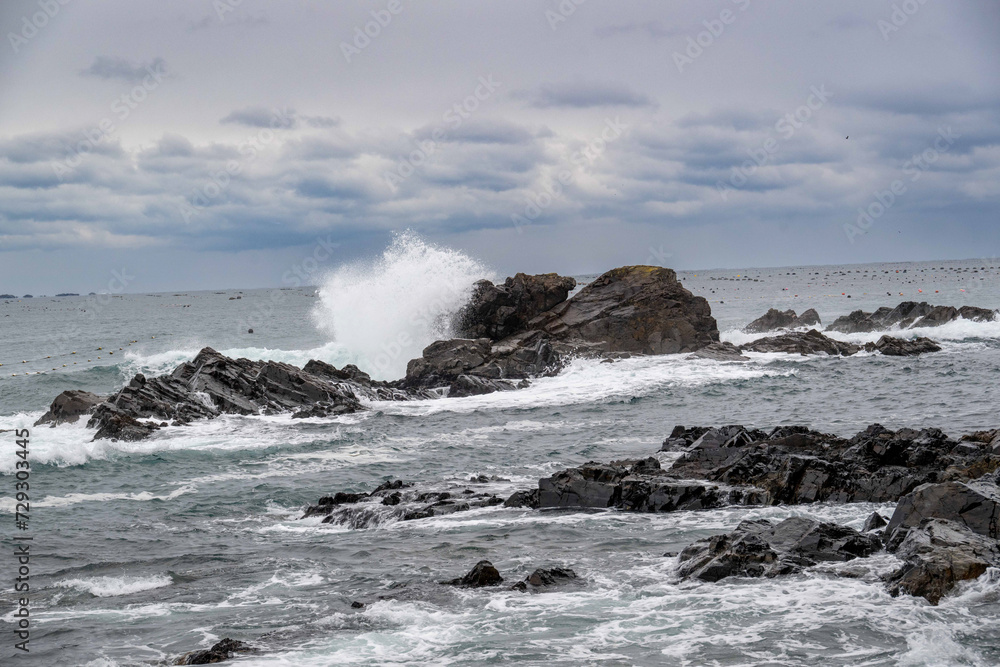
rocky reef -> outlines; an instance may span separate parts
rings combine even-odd
[[[933,306],[925,302],[905,301],[892,308],[883,307],[871,313],[858,310],[837,319],[827,327],[827,331],[834,331],[844,333],[858,333],[888,330],[892,328],[905,329],[921,327],[935,327],[960,318],[978,322],[995,321],[997,316],[997,311],[971,306],[964,306],[957,308],[950,306]]]

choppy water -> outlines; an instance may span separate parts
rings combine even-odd
[[[303,506],[334,490],[370,490],[387,479],[402,478],[429,489],[476,489],[505,495],[559,469],[584,462],[653,454],[675,424],[804,425],[848,436],[876,421],[890,427],[938,426],[951,434],[997,426],[1000,325],[959,322],[924,332],[945,344],[943,352],[907,360],[862,355],[843,359],[754,355],[750,364],[726,364],[677,356],[629,359],[611,365],[579,360],[558,377],[541,379],[524,391],[438,401],[370,405],[369,412],[332,419],[296,420],[280,417],[229,417],[161,431],[142,443],[95,442],[84,425],[32,429],[33,625],[30,656],[17,656],[26,665],[166,664],[178,655],[227,635],[251,641],[268,652],[236,664],[299,665],[361,664],[848,665],[997,664],[1000,660],[1000,583],[983,577],[932,608],[920,599],[888,597],[876,578],[895,564],[889,555],[785,578],[678,584],[673,575],[674,553],[698,538],[732,528],[743,518],[805,515],[860,526],[872,505],[822,505],[788,508],[743,508],[655,515],[492,508],[359,530],[299,519]],[[89,301],[84,297],[0,302],[0,430],[30,425],[58,392],[72,387],[111,393],[136,372],[163,373],[209,344],[226,354],[289,361],[370,362],[381,353],[395,363],[392,345],[415,319],[414,346],[438,332],[454,288],[444,279],[445,296],[431,295],[380,330],[371,313],[352,326],[346,303],[402,303],[393,280],[372,287],[355,270],[328,281],[320,298],[313,289],[135,295]],[[725,340],[743,341],[738,329],[771,307],[817,308],[825,323],[856,308],[872,309],[911,298],[937,304],[1000,307],[997,261],[974,261],[681,273],[685,286],[710,299]],[[568,565],[584,578],[586,585],[539,594],[456,590],[438,582],[461,575],[482,558],[490,558],[511,584],[539,566]],[[13,433],[2,433],[0,521],[6,536],[12,532]],[[11,655],[12,558],[1,557],[4,657]],[[442,257],[426,250],[398,261],[440,263]],[[472,485],[467,480],[480,473],[509,480]],[[420,276],[420,266],[392,267],[404,276]],[[337,330],[339,340],[364,340],[363,350],[329,339]],[[349,608],[353,599],[369,603],[362,611]],[[455,260],[458,273],[476,265]]]

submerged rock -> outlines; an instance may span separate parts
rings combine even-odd
[[[214,664],[226,661],[240,653],[258,653],[259,651],[246,643],[229,638],[225,638],[214,645],[209,649],[190,652],[175,661],[173,665],[193,665]]]
[[[503,579],[499,572],[489,560],[482,560],[475,565],[472,570],[462,577],[446,582],[451,585],[475,588],[496,586],[502,583]]]
[[[693,358],[700,358],[709,359],[717,361],[749,361],[750,359],[742,355],[739,349],[733,343],[727,342],[715,342],[691,354]]]
[[[934,341],[925,337],[921,337],[910,340],[906,340],[885,335],[876,342],[865,344],[864,349],[870,352],[877,351],[886,356],[913,356],[921,354],[940,351],[942,347]]]
[[[790,329],[819,326],[821,321],[816,309],[808,309],[799,316],[794,310],[780,311],[771,307],[767,313],[749,324],[742,330],[746,333],[763,333],[781,329]]]
[[[897,556],[904,561],[904,565],[887,577],[888,590],[894,596],[903,593],[923,597],[934,605],[959,582],[980,577],[991,567],[1000,567],[1000,542],[977,532],[958,522],[936,518],[924,520],[908,530],[904,539],[894,550]]]
[[[90,392],[78,390],[68,390],[57,396],[46,413],[34,423],[35,427],[49,423],[53,427],[59,424],[77,422],[81,416],[89,414],[95,406],[102,402],[104,398]]]
[[[572,569],[559,567],[555,567],[548,569],[544,569],[540,568],[535,570],[522,581],[517,583],[512,586],[512,590],[527,591],[532,591],[571,582],[575,582],[579,581],[579,577]]]

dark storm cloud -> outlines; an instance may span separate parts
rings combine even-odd
[[[106,80],[120,80],[130,84],[140,83],[154,72],[162,73],[167,71],[166,64],[163,58],[156,57],[147,63],[136,63],[122,57],[98,56],[88,68],[80,71],[81,76],[98,78]]]
[[[219,121],[222,124],[234,124],[257,128],[290,129],[298,126],[295,109],[281,109],[256,106],[233,111]]]

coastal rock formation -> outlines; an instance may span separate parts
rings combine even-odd
[[[172,664],[177,665],[195,665],[214,664],[226,661],[241,653],[258,653],[258,650],[243,642],[229,638],[225,638],[208,649],[190,652],[179,658]]]
[[[899,531],[919,526],[926,519],[945,519],[963,525],[973,532],[996,540],[1000,538],[1000,489],[994,481],[987,477],[975,481],[963,482],[955,481],[922,485],[900,499],[896,509],[886,529],[890,542],[898,538],[895,534]]]
[[[568,583],[579,581],[579,577],[572,569],[559,567],[554,567],[549,569],[539,568],[535,570],[522,581],[517,583],[512,586],[512,590],[527,591],[533,591],[558,585]]]
[[[823,523],[802,517],[792,517],[775,524],[767,520],[750,520],[741,522],[733,532],[699,540],[680,552],[678,574],[683,580],[692,578],[712,582],[731,576],[768,577],[790,574],[823,561],[846,561],[870,555],[882,549],[882,544],[877,537],[860,533],[848,527],[830,523]]]
[[[502,285],[495,285],[486,279],[476,283],[470,302],[456,315],[454,329],[461,338],[485,338],[496,341],[526,330],[529,320],[566,300],[569,294],[576,286],[576,280],[553,273],[537,275],[518,273],[513,277],[508,277]]]
[[[921,337],[910,340],[905,340],[887,335],[883,335],[877,342],[864,344],[864,350],[870,352],[877,351],[886,356],[914,356],[926,353],[940,351],[942,347],[934,341],[925,337]]]
[[[49,423],[53,427],[59,424],[77,422],[81,416],[89,414],[96,405],[102,402],[104,398],[90,392],[78,390],[68,390],[57,396],[46,413],[34,423],[35,427]]]
[[[284,363],[230,359],[210,348],[204,348],[192,361],[181,364],[169,375],[147,380],[142,374],[136,375],[127,386],[95,407],[88,426],[98,428],[97,438],[139,439],[149,434],[154,426],[138,423],[137,419],[170,420],[182,424],[198,419],[213,418],[223,414],[272,414],[309,408],[323,403],[328,414],[350,413],[363,409],[353,390],[357,383],[335,382]]]
[[[529,328],[541,330],[557,341],[581,351],[662,354],[693,352],[719,340],[718,326],[704,297],[696,297],[681,285],[672,269],[648,266],[629,266],[612,270],[600,276],[571,298],[541,314],[529,322]]]
[[[792,329],[806,327],[813,327],[821,325],[820,317],[815,309],[809,309],[798,316],[794,310],[779,311],[772,307],[767,313],[749,324],[742,330],[746,333],[763,333],[783,329]]]
[[[837,319],[825,329],[845,333],[853,333],[881,331],[893,328],[905,329],[909,328],[938,326],[960,318],[979,322],[994,321],[997,315],[997,311],[970,306],[956,308],[949,306],[933,306],[925,302],[901,302],[896,308],[883,307],[871,313],[858,310]]]
[[[693,353],[691,357],[696,358],[708,359],[716,361],[749,361],[749,358],[741,354],[741,350],[732,343],[728,342],[715,342]]]
[[[763,352],[768,353],[779,352],[804,355],[813,354],[824,354],[838,356],[847,356],[855,354],[860,350],[859,346],[829,338],[815,329],[804,332],[791,332],[777,336],[761,338],[741,346],[740,351]]]
[[[482,560],[475,565],[472,570],[462,577],[446,582],[451,585],[474,588],[496,586],[503,582],[503,579],[499,572],[489,560]]]
[[[922,521],[907,531],[904,539],[894,550],[897,557],[904,561],[904,565],[886,578],[890,594],[895,596],[902,593],[923,597],[934,605],[959,582],[977,578],[983,574],[991,567],[1000,567],[1000,542],[976,532],[959,522],[936,518]]]

